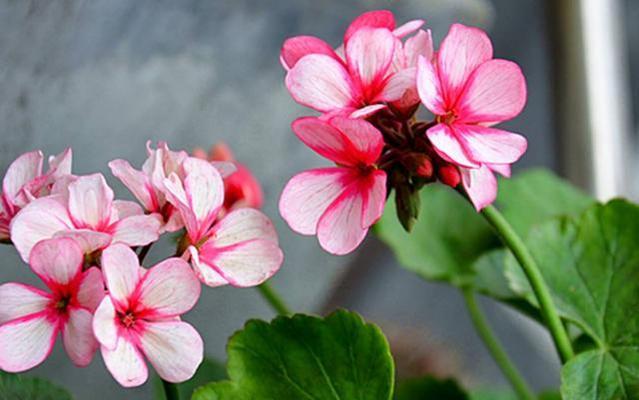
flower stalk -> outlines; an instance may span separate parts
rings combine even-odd
[[[176,384],[166,381],[162,378],[162,384],[166,399],[167,400],[179,400],[180,398],[178,388]]]
[[[288,315],[292,314],[292,313],[285,303],[281,297],[272,287],[267,281],[257,287],[260,293],[264,299],[278,315]]]

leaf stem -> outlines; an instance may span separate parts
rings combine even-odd
[[[275,312],[280,315],[290,315],[291,312],[284,302],[279,294],[272,288],[268,282],[265,282],[257,287],[259,291],[262,296]]]
[[[180,398],[179,392],[176,384],[166,381],[163,379],[161,379],[166,399],[167,400],[179,400]]]
[[[508,355],[502,347],[489,326],[482,311],[477,302],[472,289],[467,287],[461,289],[466,305],[472,321],[477,332],[501,370],[512,386],[519,399],[524,400],[535,400],[536,397],[526,382],[513,364]]]
[[[562,362],[565,363],[574,356],[574,354],[569,337],[561,320],[557,312],[548,288],[545,283],[538,266],[531,253],[522,240],[499,211],[494,207],[490,205],[481,211],[482,216],[489,222],[500,236],[505,244],[511,251],[521,266],[532,288],[540,307],[541,312],[555,344]]]

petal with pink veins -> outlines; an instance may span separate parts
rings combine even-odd
[[[372,101],[380,101],[391,102],[400,100],[407,91],[415,87],[416,83],[416,75],[417,69],[414,67],[409,67],[393,74],[386,81],[380,92]]]
[[[149,312],[154,317],[166,318],[186,313],[195,305],[200,295],[201,285],[186,261],[176,257],[167,259],[151,268],[141,280],[136,293],[138,297],[139,307]]]
[[[363,195],[360,191],[359,185],[355,183],[347,188],[328,208],[324,214],[320,218],[317,230],[318,239],[322,248],[332,254],[339,255],[343,255],[351,252],[361,243],[366,235],[368,228],[362,228],[362,222],[364,213],[363,206]]]
[[[67,148],[61,153],[55,156],[50,156],[48,161],[50,170],[52,172],[53,178],[57,179],[62,176],[70,175],[72,171],[72,164],[73,154],[71,148]]]
[[[44,311],[51,300],[51,296],[47,293],[37,288],[23,284],[10,282],[0,286],[0,324],[19,318]]]
[[[29,259],[29,264],[31,268],[50,288],[54,289],[59,285],[66,285],[73,281],[81,272],[84,259],[81,247],[72,239],[68,238],[56,238],[41,241],[34,246]]]
[[[281,51],[281,62],[285,69],[289,70],[294,67],[298,60],[307,55],[312,54],[323,54],[339,60],[339,58],[331,46],[324,41],[316,37],[310,36],[297,36],[288,39],[284,42]]]
[[[376,10],[367,12],[360,15],[354,20],[351,23],[347,29],[344,36],[344,43],[348,42],[352,35],[362,28],[384,28],[393,31],[396,25],[393,13],[387,10]]]
[[[189,323],[178,321],[156,321],[144,323],[144,332],[140,337],[140,347],[160,377],[166,381],[176,383],[184,382],[192,377],[203,360],[203,342],[198,332]]]
[[[92,324],[94,334],[97,340],[103,348],[114,350],[117,344],[118,338],[119,326],[116,320],[116,312],[115,307],[110,297],[105,296],[95,311]]]
[[[475,168],[479,167],[480,164],[470,158],[470,154],[469,153],[460,139],[455,130],[455,126],[452,127],[446,124],[437,124],[427,130],[427,137],[432,142],[433,146],[439,155],[448,161],[463,167]]]
[[[135,197],[142,204],[146,210],[153,211],[157,211],[158,203],[151,181],[148,175],[133,168],[128,161],[117,159],[108,163],[113,175],[119,179],[129,190]]]
[[[383,104],[375,104],[360,108],[356,110],[346,114],[349,118],[356,119],[365,119],[373,115],[379,111],[383,109],[387,108],[387,106]]]
[[[185,191],[189,200],[189,205],[195,216],[201,229],[207,229],[215,218],[224,201],[224,184],[221,175],[209,162],[191,157],[184,161],[183,166],[186,176],[183,181]]]
[[[493,173],[486,165],[482,165],[480,168],[474,169],[461,169],[462,181],[464,187],[470,199],[477,211],[481,210],[494,202],[497,196],[497,182]]]
[[[160,231],[162,224],[162,220],[160,214],[152,214],[148,215],[138,215],[125,218],[119,221],[112,226],[113,232],[112,243],[124,243],[129,246],[144,246],[149,244],[158,240]]]
[[[104,283],[101,270],[96,267],[92,267],[83,272],[82,279],[78,288],[77,299],[80,306],[84,307],[91,311],[95,310],[105,296],[105,292]]]
[[[359,78],[363,88],[380,83],[385,76],[393,60],[395,49],[395,38],[389,30],[381,28],[362,28],[354,33],[350,40],[346,43],[345,50],[347,62],[350,72]]]
[[[223,277],[212,267],[204,262],[200,261],[198,250],[194,246],[190,246],[188,251],[191,257],[191,263],[193,267],[195,275],[205,284],[210,287],[215,287],[227,285],[230,283]]]
[[[288,182],[283,191],[279,203],[279,209],[282,216],[293,230],[304,235],[312,235],[316,233],[319,220],[326,210],[354,179],[353,175],[344,168],[325,168],[306,171],[296,175]]]
[[[17,159],[12,162],[8,168],[2,183],[2,193],[11,204],[16,204],[16,197],[24,186],[42,174],[43,155],[41,151],[33,151],[21,155]]]
[[[519,66],[513,62],[499,59],[495,59],[486,62],[481,65],[472,73],[458,102],[457,108],[460,122],[471,123],[503,121],[511,119],[518,115],[522,110],[526,102],[527,90],[524,76]]]
[[[92,326],[93,314],[87,310],[82,308],[71,308],[68,314],[68,318],[62,330],[62,339],[64,347],[69,357],[76,366],[80,367],[84,367],[90,364],[94,354],[98,347],[98,344],[94,336]]]
[[[272,222],[267,216],[258,210],[251,208],[242,208],[231,211],[216,223],[211,232],[212,238],[208,240],[214,242],[216,247],[222,247],[253,239],[261,239],[270,240],[277,244],[278,242],[278,237]]]
[[[386,190],[386,173],[381,170],[377,170],[361,184],[361,191],[364,196],[363,210],[361,223],[361,227],[366,229],[373,225],[382,216],[386,200],[387,191]]]
[[[508,164],[487,164],[490,169],[495,172],[496,172],[505,177],[510,178],[511,174],[511,166]]]
[[[182,220],[189,235],[197,240],[200,231],[197,219],[190,207],[184,187],[178,175],[174,173],[170,175],[170,177],[164,180],[163,186],[167,199],[179,212]]]
[[[76,226],[80,228],[88,227],[96,229],[101,227],[108,223],[111,217],[112,204],[114,195],[112,190],[107,184],[104,178],[101,174],[95,174],[79,177],[69,185],[69,212]]]
[[[101,353],[107,368],[118,383],[125,387],[134,387],[142,385],[148,379],[148,370],[146,364],[142,355],[133,343],[124,336],[120,336],[117,341],[116,347],[111,350],[103,346],[101,348]]]
[[[420,19],[415,19],[417,20],[412,20],[405,23],[393,30],[393,35],[399,38],[402,38],[420,29],[424,25],[425,21]]]
[[[502,130],[475,125],[469,125],[455,124],[454,128],[458,138],[465,143],[464,147],[472,160],[483,163],[502,164],[510,164],[515,162],[525,153],[527,146],[527,140],[521,135]]]
[[[418,59],[418,66],[416,76],[416,85],[419,98],[429,111],[437,115],[445,115],[447,112],[444,96],[443,89],[435,68],[434,64],[421,55]]]
[[[33,314],[29,316],[17,319],[0,326],[0,369],[12,373],[22,372],[32,368],[43,362],[49,355],[53,348],[58,331],[56,327],[56,322],[52,322],[49,317],[46,311],[38,314]]]
[[[57,232],[52,236],[55,238],[72,238],[80,247],[83,254],[88,254],[106,247],[112,242],[112,235],[87,229],[78,229],[76,230],[66,230]]]
[[[444,98],[449,107],[454,106],[462,91],[468,79],[475,69],[485,62],[491,59],[493,55],[492,45],[488,37],[485,32],[477,28],[469,27],[459,24],[453,24],[450,29],[447,35],[441,43],[437,58],[438,64],[438,73],[443,86]]]
[[[111,297],[118,303],[124,307],[128,305],[129,298],[136,288],[140,278],[138,257],[133,250],[123,244],[113,244],[103,251],[101,261],[102,270],[105,283]]]
[[[327,112],[355,106],[357,94],[350,76],[342,63],[331,57],[321,54],[311,54],[301,58],[287,74],[285,79],[285,83],[291,95],[298,103],[322,112]]]
[[[417,34],[407,39],[404,45],[404,51],[406,66],[410,67],[413,66],[417,67],[419,56],[423,56],[429,62],[432,60],[434,51],[432,37],[430,30],[419,30]]]
[[[330,120],[330,124],[343,132],[346,140],[347,150],[354,155],[358,165],[362,164],[370,165],[376,162],[380,156],[384,145],[383,136],[372,124],[364,120],[358,119],[335,117]]]

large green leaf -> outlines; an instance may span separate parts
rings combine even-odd
[[[439,400],[443,399],[450,400],[468,400],[468,397],[464,390],[459,386],[457,382],[451,379],[441,380],[431,377],[421,377],[404,380],[398,384],[394,398],[396,400]]]
[[[17,375],[0,372],[0,400],[72,400],[71,394],[64,389],[50,382],[40,378],[21,375]]]
[[[565,400],[586,400],[639,399],[639,317],[636,311],[639,305],[639,207],[623,200],[614,200],[605,205],[596,205],[590,208],[578,219],[565,218],[547,223],[533,230],[528,238],[527,243],[550,290],[559,313],[565,318],[575,324],[595,341],[595,348],[583,352],[567,363],[562,370],[562,394]],[[515,288],[527,297],[532,297],[530,289],[522,280],[516,281]],[[514,259],[508,259],[509,268],[514,268]]]
[[[196,390],[193,400],[241,400],[258,399],[271,400],[329,399],[333,400],[368,399],[382,400],[391,398],[394,381],[394,366],[387,341],[379,328],[366,322],[357,314],[345,311],[338,311],[325,318],[321,318],[297,314],[291,317],[278,317],[270,323],[257,320],[249,321],[242,330],[235,334],[229,341],[227,370],[230,381],[212,383]]]
[[[221,380],[226,378],[226,371],[223,364],[215,360],[206,357],[198,368],[194,376],[189,380],[177,385],[180,396],[180,398],[186,399],[190,399],[195,390],[199,387],[211,381]],[[153,384],[154,400],[166,400],[166,397],[161,380],[157,375],[153,379]]]

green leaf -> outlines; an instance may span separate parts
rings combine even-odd
[[[562,395],[565,400],[578,400],[639,399],[639,317],[635,311],[639,308],[639,225],[639,207],[623,200],[614,200],[605,205],[596,205],[590,208],[578,219],[565,218],[547,223],[534,229],[528,237],[527,243],[550,290],[559,313],[566,319],[575,324],[594,341],[596,348],[584,351],[568,362],[562,369]],[[532,296],[530,288],[522,284],[516,288],[528,297]],[[509,269],[516,262],[512,259],[508,259]]]
[[[506,390],[488,389],[480,389],[471,391],[470,396],[470,400],[517,400],[517,396],[511,391]]]
[[[40,378],[11,374],[0,372],[0,399],[23,400],[73,400],[71,394],[64,389],[50,382]]]
[[[394,381],[394,366],[387,341],[379,328],[366,322],[357,314],[345,311],[338,311],[325,318],[297,314],[291,317],[278,317],[270,323],[258,320],[251,320],[230,339],[228,346],[228,361],[227,370],[230,381],[215,382],[197,389],[193,397],[194,400],[230,400],[271,399],[275,400],[326,399],[334,400],[367,399],[385,400],[391,398]]]
[[[405,380],[398,384],[394,398],[396,400],[426,400],[430,399],[435,400],[439,399],[454,400],[469,400],[468,396],[455,380],[450,379],[442,380],[427,376],[427,377],[414,378]]]
[[[195,390],[199,387],[211,381],[226,379],[226,373],[224,365],[218,361],[207,358],[205,358],[193,377],[187,381],[177,385],[180,396],[183,399],[190,399]],[[160,378],[156,375],[153,380],[154,400],[166,400],[165,393]]]

